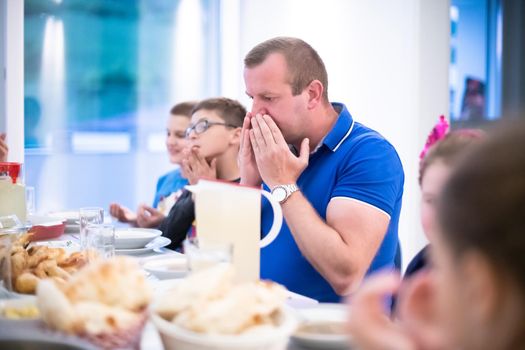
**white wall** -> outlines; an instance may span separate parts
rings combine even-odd
[[[0,132],[7,131],[7,141],[9,148],[8,161],[23,162],[24,153],[24,136],[23,87],[24,78],[23,69],[23,34],[23,1],[15,0],[0,0],[0,11],[2,11],[1,17],[3,18],[0,34],[4,36],[0,43],[0,54],[5,67],[0,65],[0,79],[4,79],[4,68],[5,70],[5,78],[3,90],[3,96],[2,100],[0,118],[4,119],[0,124]]]
[[[266,39],[280,35],[300,37],[311,44],[323,58],[329,74],[329,95],[331,100],[344,102],[357,120],[378,130],[394,144],[402,160],[406,173],[405,193],[400,226],[400,233],[405,264],[426,241],[421,230],[419,216],[419,189],[417,184],[418,156],[428,133],[440,114],[448,114],[449,1],[405,0],[327,0],[321,1],[305,0],[240,1],[240,50],[242,57],[256,44]],[[241,81],[238,98],[249,106],[250,102],[244,95],[244,84],[242,80],[242,69],[238,69],[238,77],[230,77]]]

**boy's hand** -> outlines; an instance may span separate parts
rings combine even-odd
[[[200,155],[198,148],[191,148],[183,151],[184,157],[182,161],[182,171],[184,175],[188,180],[191,185],[197,184],[198,180],[202,178],[211,179],[217,179],[216,160],[215,158],[208,164],[205,158]]]
[[[139,206],[137,213],[137,226],[145,228],[153,228],[158,227],[165,217],[161,212],[156,209],[143,204]]]
[[[110,214],[114,217],[120,222],[136,224],[137,216],[133,211],[126,207],[122,206],[117,203],[111,203],[110,206]]]

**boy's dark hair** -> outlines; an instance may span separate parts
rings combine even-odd
[[[193,108],[197,105],[198,101],[185,101],[187,102],[182,102],[175,105],[171,108],[170,113],[171,115],[184,116],[191,118]]]
[[[242,127],[244,119],[246,115],[246,109],[238,101],[223,97],[219,97],[217,98],[211,98],[200,101],[192,110],[192,114],[200,110],[216,111],[219,116],[223,119],[225,123],[238,127]]]

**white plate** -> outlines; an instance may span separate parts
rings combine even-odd
[[[157,237],[161,236],[162,232],[156,229],[138,228],[120,228],[115,230],[115,249],[134,249],[143,248],[149,243]]]
[[[347,319],[347,305],[341,304],[337,304],[321,303],[314,307],[296,309],[302,321],[297,330],[291,337],[292,341],[300,345],[308,348],[323,349],[347,349],[351,348],[351,338],[348,334],[330,333],[324,330],[325,326],[320,326],[329,324],[343,329]],[[307,331],[304,327],[307,327],[311,329]],[[320,331],[315,330],[316,328]]]
[[[166,279],[181,278],[186,276],[188,272],[187,257],[181,254],[176,256],[160,259],[152,260],[144,263],[143,268],[152,274],[156,277],[160,279]]]
[[[79,218],[79,212],[77,211],[55,211],[57,212],[52,212],[48,213],[48,216],[55,218],[62,219],[66,221],[66,224],[78,224]]]
[[[150,252],[156,249],[164,247],[170,244],[171,240],[170,239],[166,237],[161,236],[156,238],[145,246],[144,248],[134,249],[115,249],[115,253],[118,255],[138,255]]]

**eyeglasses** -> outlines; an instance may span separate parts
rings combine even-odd
[[[200,134],[203,133],[207,130],[212,126],[217,125],[222,125],[227,127],[236,128],[237,128],[237,126],[230,124],[222,122],[211,122],[205,119],[203,119],[192,125],[191,125],[186,129],[185,134],[186,138],[188,138],[193,130],[196,134]]]

